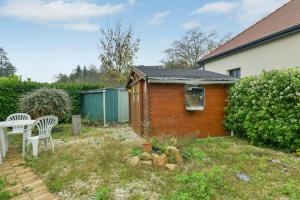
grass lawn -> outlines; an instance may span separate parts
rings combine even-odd
[[[255,147],[244,141],[234,137],[199,139],[183,139],[178,141],[178,147],[186,160],[179,170],[171,172],[163,168],[158,168],[142,166],[132,167],[128,164],[128,159],[135,154],[139,154],[140,140],[132,134],[130,128],[124,126],[109,128],[98,128],[84,127],[82,135],[77,137],[70,137],[70,126],[61,124],[55,131],[54,136],[57,140],[56,153],[46,152],[40,152],[38,160],[27,155],[27,164],[40,174],[51,192],[57,193],[60,199],[137,199],[176,199],[180,200],[197,199],[300,199],[300,159],[294,155],[265,148]],[[241,180],[237,175],[244,175],[249,181]]]

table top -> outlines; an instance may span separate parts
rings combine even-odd
[[[0,123],[0,127],[8,127],[23,126],[27,126],[31,125],[36,121],[34,120],[16,120],[12,121],[1,121]]]

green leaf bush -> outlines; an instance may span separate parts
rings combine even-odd
[[[230,88],[228,100],[228,105],[226,109],[227,115],[225,119],[225,127],[235,132],[235,134],[248,139],[253,143],[259,145],[266,145],[295,151],[300,148],[300,71],[298,67],[293,69],[281,70],[273,70],[268,72],[264,72],[259,76],[242,78],[237,84]]]
[[[46,115],[52,115],[56,116],[61,119],[65,119],[70,117],[71,111],[71,102],[69,96],[64,90],[48,88],[41,88],[39,89],[29,93],[22,96],[20,100],[20,104],[19,104],[21,112],[28,113],[31,117],[35,119]]]
[[[33,91],[40,88],[46,87],[65,90],[68,94],[70,98],[71,102],[71,114],[81,114],[81,109],[83,98],[82,92],[86,90],[96,89],[103,88],[103,85],[84,84],[80,84],[68,83],[64,84],[52,83],[53,84],[34,82],[29,80],[23,81],[17,76],[13,75],[8,77],[1,77],[0,80],[0,121],[5,120],[7,116],[13,113],[20,112],[19,106],[18,104],[21,97],[25,94]]]

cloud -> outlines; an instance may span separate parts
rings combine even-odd
[[[105,16],[110,14],[115,13],[123,9],[123,4],[104,4],[102,5],[85,1],[76,1],[56,0],[52,1],[34,0],[7,0],[0,9],[0,15],[4,16],[13,17],[23,20],[30,21],[38,22],[51,21],[58,21],[77,20],[88,19],[92,17],[98,17]]]
[[[218,1],[220,2],[215,2],[206,4],[204,5],[200,8],[192,12],[192,14],[207,13],[226,13],[230,11],[238,6],[238,3],[236,2]]]
[[[247,26],[259,20],[263,17],[267,15],[289,1],[290,0],[264,0],[263,5],[262,5],[260,1],[252,0],[241,0],[240,2],[239,9],[238,9],[234,12],[234,16],[233,16],[238,22]]]
[[[162,12],[158,12],[154,13],[152,17],[148,22],[149,25],[155,26],[159,25],[163,22],[165,17],[169,15],[172,12],[168,11],[164,11]]]
[[[134,5],[136,2],[136,0],[128,0],[128,4],[130,5]]]
[[[64,29],[73,30],[75,31],[90,32],[98,31],[99,30],[99,26],[97,24],[87,23],[68,23],[70,24],[57,25],[60,27]]]
[[[186,29],[191,29],[199,26],[200,25],[198,21],[194,20],[189,20],[191,21],[187,21],[181,25],[181,28]]]
[[[244,26],[248,26],[253,23],[270,13],[281,6],[290,0],[264,0],[263,3],[259,0],[236,0],[234,1],[221,1],[210,3],[204,5],[198,9],[192,12],[192,14],[217,14],[226,16],[230,19],[232,19]]]

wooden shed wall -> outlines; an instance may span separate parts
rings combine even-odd
[[[150,107],[149,112],[150,112],[152,127],[152,135],[177,135],[175,136],[193,135],[198,137],[219,136],[223,136],[228,135],[228,131],[225,130],[223,125],[224,115],[224,109],[226,105],[227,91],[227,85],[205,85],[205,107],[203,111],[187,111],[185,108],[185,93],[183,84],[149,84],[150,96]]]

